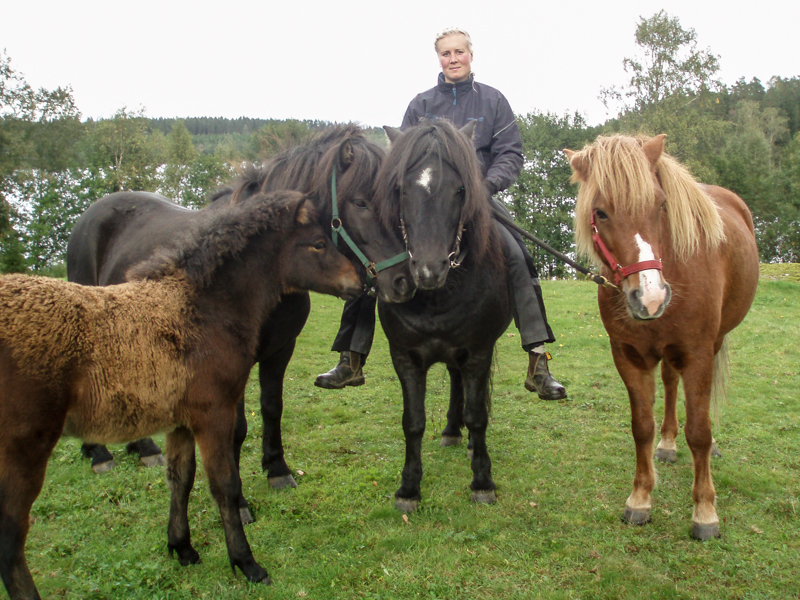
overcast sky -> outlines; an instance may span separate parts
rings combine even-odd
[[[800,77],[800,0],[763,0],[756,2],[693,0],[548,0],[500,0],[435,2],[430,0],[280,0],[209,2],[174,0],[119,2],[112,0],[6,0],[0,13],[0,45],[32,86],[50,88],[70,86],[83,117],[107,118],[122,107],[145,110],[147,117],[230,117],[318,119],[337,122],[356,121],[368,126],[399,125],[407,104],[415,94],[434,86],[439,69],[432,43],[437,31],[453,25],[470,31],[474,47],[473,67],[478,80],[502,90],[518,115],[533,111],[582,112],[590,124],[599,124],[609,116],[598,99],[600,88],[625,82],[622,59],[635,54],[634,32],[640,17],[649,18],[663,8],[686,29],[695,28],[699,47],[720,56],[722,82],[730,85],[740,78]]]

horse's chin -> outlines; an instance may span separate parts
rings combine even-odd
[[[413,298],[416,292],[416,287],[411,287],[405,292],[389,291],[388,293],[385,289],[378,287],[378,297],[382,302],[390,304],[399,304],[407,302]]]

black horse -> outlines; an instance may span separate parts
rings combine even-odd
[[[103,198],[89,208],[75,224],[67,250],[68,280],[87,285],[108,285],[125,281],[127,270],[169,244],[203,214],[259,192],[282,189],[296,190],[310,194],[319,215],[319,222],[330,229],[334,188],[337,193],[338,216],[350,236],[367,257],[376,263],[398,255],[405,250],[399,232],[385,229],[373,208],[373,185],[385,153],[381,147],[367,140],[358,126],[350,124],[331,128],[316,135],[308,142],[278,154],[259,168],[251,168],[231,186],[218,192],[207,207],[199,211],[185,209],[160,196],[139,192],[120,192]],[[283,377],[298,338],[311,308],[308,293],[285,295],[261,330],[257,356],[264,428],[262,465],[273,488],[294,487],[296,483],[284,458],[280,424],[283,407]],[[388,302],[402,302],[414,293],[406,263],[377,273],[379,296]],[[235,444],[236,464],[247,429],[243,401],[239,407]],[[92,456],[94,466],[113,459],[105,446],[92,446],[85,451]],[[340,242],[338,247],[364,272],[364,268],[349,249]],[[241,497],[243,520],[251,521],[246,501]],[[151,439],[136,444],[157,448]]]
[[[382,219],[387,227],[401,226],[406,239],[411,273],[418,290],[410,301],[396,305],[379,300],[379,317],[388,340],[393,364],[401,383],[404,403],[403,426],[406,442],[406,455],[400,488],[396,491],[396,508],[405,512],[418,508],[422,474],[421,447],[426,421],[424,404],[428,369],[438,361],[446,364],[451,382],[447,424],[442,434],[442,446],[460,443],[462,426],[468,427],[473,475],[471,486],[473,502],[493,503],[496,497],[486,439],[490,398],[490,378],[495,342],[512,321],[502,242],[491,215],[471,137],[474,126],[469,123],[461,132],[446,120],[422,123],[403,132],[386,127],[393,144],[376,181],[376,197]]]

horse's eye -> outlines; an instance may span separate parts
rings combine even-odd
[[[362,199],[357,199],[353,201],[354,206],[359,209],[362,210],[367,208],[367,203]]]
[[[604,220],[608,219],[608,214],[603,211],[599,209],[595,209],[595,215],[597,219]]]
[[[313,249],[321,251],[325,249],[327,244],[325,240],[322,239],[313,244]]]

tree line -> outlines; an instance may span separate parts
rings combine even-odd
[[[504,193],[504,199],[520,224],[564,253],[573,253],[572,218],[576,189],[569,183],[570,170],[562,149],[579,149],[600,134],[667,134],[667,151],[684,163],[699,180],[731,189],[743,197],[753,212],[762,262],[800,262],[800,77],[740,80],[728,87],[718,80],[719,57],[698,47],[696,31],[682,28],[679,20],[662,11],[649,18],[641,18],[636,26],[634,54],[623,59],[624,82],[600,90],[600,97],[615,116],[599,126],[590,126],[579,112],[561,115],[537,112],[517,116],[525,154],[524,169],[517,183]],[[62,274],[66,243],[73,223],[92,202],[109,193],[122,190],[147,190],[161,193],[188,207],[202,207],[208,194],[234,177],[236,165],[260,160],[330,124],[320,121],[204,118],[150,119],[141,111],[119,110],[111,119],[82,121],[69,88],[33,90],[12,67],[10,58],[4,52],[0,56],[0,272],[32,271]],[[567,267],[534,247],[544,277],[569,276]],[[366,135],[385,144],[382,130],[371,129]]]

